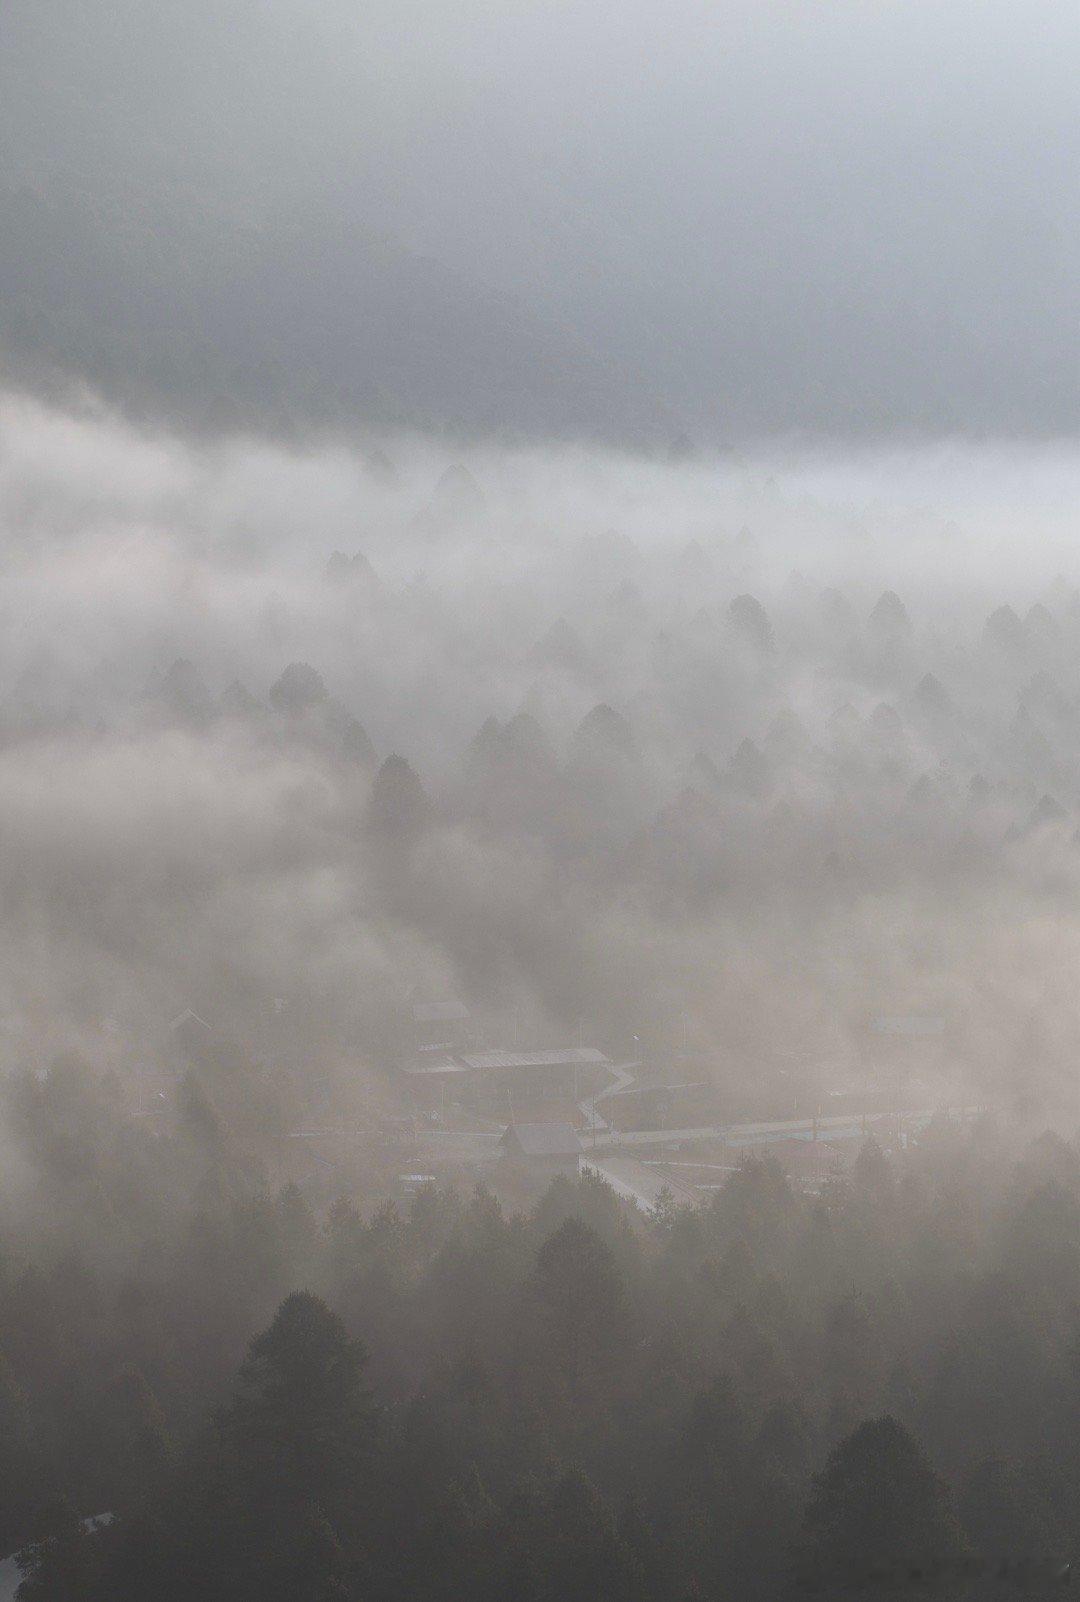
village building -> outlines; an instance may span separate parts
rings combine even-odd
[[[593,1173],[603,1180],[621,1197],[632,1202],[641,1212],[648,1213],[657,1207],[666,1198],[672,1206],[685,1207],[692,1205],[700,1199],[699,1191],[681,1174],[657,1162],[644,1162],[632,1156],[611,1152],[599,1156],[591,1155],[583,1157],[580,1165],[582,1173]]]
[[[487,1106],[512,1108],[554,1100],[576,1101],[607,1084],[611,1063],[604,1053],[590,1046],[522,1051],[493,1050],[464,1054],[459,1059],[472,1076],[477,1095]]]
[[[480,1115],[514,1120],[522,1110],[557,1103],[568,1109],[604,1087],[611,1080],[612,1066],[609,1058],[596,1048],[582,1046],[553,1049],[527,1050],[454,1051],[445,1047],[431,1047],[419,1052],[404,1066],[403,1075],[414,1100],[419,1107],[443,1111],[455,1104]]]
[[[605,1120],[617,1130],[644,1130],[703,1125],[714,1121],[717,1113],[715,1088],[709,1080],[670,1080],[657,1076],[647,1076],[612,1090],[597,1100]]]

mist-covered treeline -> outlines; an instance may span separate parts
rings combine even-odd
[[[1080,12],[1059,0],[622,0],[4,0],[0,7],[0,1602],[785,1602],[895,1596],[988,1602],[1060,1592],[1080,1554],[1080,623],[1075,62]]]
[[[90,405],[77,414],[7,402],[0,437],[0,938],[3,942],[0,1239],[4,1545],[25,1551],[27,1597],[773,1597],[794,1585],[1042,1585],[1061,1573],[1075,1546],[1075,991],[1080,605],[1069,533],[1075,465],[1065,453],[1000,451],[654,459],[579,451],[476,451],[460,462],[417,435],[293,453],[238,439],[203,448],[130,428]],[[639,1216],[592,1178],[520,1205],[430,1186],[398,1211],[411,1002],[458,996],[497,1043],[588,1040],[666,1072],[691,1062],[727,1120],[788,1117],[839,1093],[891,1086],[898,1065],[871,1027],[879,1013],[941,1017],[944,1034],[917,1059],[921,1103],[967,1107],[887,1157],[873,1143],[815,1192],[794,1188],[768,1159],[723,1172],[698,1206]],[[310,1130],[341,1138],[340,1162],[296,1164]]]
[[[772,1160],[750,1160],[696,1209],[661,1203],[645,1220],[596,1179],[558,1180],[528,1215],[508,1216],[483,1188],[470,1197],[423,1189],[404,1214],[391,1204],[365,1216],[345,1199],[316,1218],[295,1189],[244,1201],[205,1187],[197,1211],[173,1219],[121,1276],[82,1256],[48,1266],[5,1255],[2,1306],[4,1539],[28,1538],[26,1598],[261,1598],[728,1598],[891,1593],[995,1598],[1058,1589],[1077,1546],[1077,1344],[1079,1161],[1074,1145],[1049,1135],[1022,1148],[990,1119],[966,1129],[940,1120],[899,1160],[868,1141],[848,1175],[836,1170],[817,1197],[794,1193]],[[92,1532],[77,1517],[109,1509],[115,1521]],[[117,1176],[116,1153],[100,1148],[101,1179]]]
[[[8,405],[0,477],[6,555],[0,579],[0,721],[5,1053],[42,1069],[61,1051],[131,1075],[162,1063],[168,1022],[189,1006],[277,1078],[299,1069],[335,1090],[383,1083],[401,1048],[401,1010],[414,994],[458,994],[500,1033],[549,1042],[585,1031],[615,1053],[696,1051],[734,1102],[780,1092],[793,1055],[821,1094],[866,1078],[869,1020],[878,1013],[930,1013],[948,1019],[949,1049],[933,1094],[1072,1107],[1080,612],[1067,533],[1075,471],[1067,456],[994,453],[665,462],[578,453],[477,453],[466,467],[415,438],[307,455],[236,443],[200,451],[112,423]]]

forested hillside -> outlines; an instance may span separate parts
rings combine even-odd
[[[194,1097],[176,1135],[157,1142],[122,1113],[114,1094],[73,1069],[9,1088],[5,1117],[41,1163],[40,1207],[49,1238],[7,1234],[2,1287],[4,1546],[23,1548],[27,1598],[68,1602],[279,1598],[728,1599],[815,1594],[1024,1595],[1060,1584],[1080,1533],[1078,1341],[1080,1160],[1074,1145],[1049,1135],[1018,1148],[994,1123],[934,1123],[904,1157],[887,1158],[872,1140],[815,1195],[795,1191],[772,1161],[748,1159],[699,1206],[636,1213],[596,1179],[558,1180],[528,1213],[508,1215],[482,1187],[469,1196],[424,1187],[404,1211],[390,1203],[365,1216],[344,1199],[315,1216],[295,1187],[275,1193],[242,1177],[230,1137]],[[79,1518],[109,1512],[113,1522],[89,1532]]]

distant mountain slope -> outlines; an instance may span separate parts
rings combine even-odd
[[[451,268],[399,242],[377,198],[381,184],[395,182],[384,146],[392,120],[386,80],[372,69],[361,11],[337,0],[75,0],[58,7],[12,0],[0,8],[0,360],[9,377],[41,385],[82,377],[117,403],[190,425],[296,427],[401,424],[458,431],[665,443],[681,430],[649,384],[590,340],[590,323],[542,306],[535,294],[508,295],[485,287],[483,268]]]
[[[189,196],[184,207],[144,194],[89,199],[63,191],[44,195],[25,185],[0,195],[0,348],[10,375],[29,380],[83,378],[118,403],[207,424],[402,424],[464,431],[605,437],[643,443],[669,440],[678,422],[637,377],[600,356],[584,339],[554,321],[355,227],[327,225],[327,213],[278,215],[268,222],[229,219]]]
[[[0,361],[28,381],[82,374],[116,400],[208,426],[402,423],[460,431],[666,444],[678,436],[741,445],[767,435],[826,438],[1072,437],[1080,414],[1076,214],[1075,7],[1050,0],[1036,26],[984,26],[979,5],[778,7],[733,0],[719,26],[695,0],[635,9],[633,26],[612,30],[604,6],[328,0],[4,0],[0,7]]]

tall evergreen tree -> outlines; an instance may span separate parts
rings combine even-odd
[[[339,1528],[352,1520],[366,1484],[376,1413],[361,1376],[367,1355],[362,1344],[349,1336],[339,1318],[313,1293],[297,1292],[285,1299],[268,1329],[253,1340],[240,1372],[236,1398],[222,1416],[219,1428],[234,1450],[245,1494],[285,1513],[314,1503]]]
[[[947,1581],[962,1571],[970,1556],[946,1486],[927,1461],[912,1434],[894,1419],[888,1416],[864,1422],[832,1450],[823,1471],[815,1477],[798,1548],[799,1577],[811,1588],[862,1587],[884,1584],[919,1587]]]

